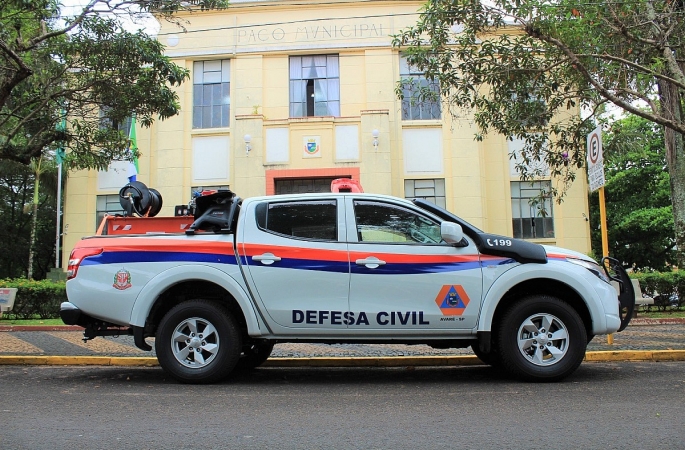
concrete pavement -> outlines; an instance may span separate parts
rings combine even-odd
[[[82,330],[76,327],[14,327],[0,326],[0,364],[111,365],[158,365],[154,352],[145,352],[136,348],[131,336],[111,337],[99,337],[84,343],[82,339]],[[433,349],[424,345],[314,344],[287,344],[276,344],[271,357],[265,365],[277,366],[380,366],[439,365],[454,365],[481,364],[469,349]],[[649,360],[685,361],[685,319],[668,319],[656,320],[636,319],[624,332],[615,334],[612,346],[608,344],[606,336],[597,336],[588,346],[587,361]]]

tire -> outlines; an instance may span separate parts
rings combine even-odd
[[[579,315],[569,304],[554,297],[543,295],[534,295],[518,302],[505,313],[499,327],[498,342],[503,367],[512,375],[525,381],[544,382],[559,381],[574,372],[582,362],[587,345],[587,333],[583,322]]]
[[[176,305],[163,317],[159,325],[155,341],[155,349],[161,367],[171,376],[182,383],[201,384],[217,382],[227,377],[237,364],[242,346],[239,328],[231,315],[224,309],[215,303],[205,300],[191,300]]]
[[[471,348],[474,353],[481,361],[487,365],[497,368],[501,367],[501,361],[499,353],[495,348],[491,348],[491,351],[486,353],[486,352],[481,351],[478,343],[471,344]]]
[[[242,370],[247,370],[255,368],[264,363],[270,356],[275,345],[271,343],[252,343],[243,347],[243,351],[238,361],[236,368]]]

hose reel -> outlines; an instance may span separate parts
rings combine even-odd
[[[149,188],[142,182],[134,181],[125,185],[119,192],[119,197],[120,203],[124,211],[124,216],[133,216],[134,214],[140,217],[155,217],[161,210],[163,202],[161,194],[155,189]]]

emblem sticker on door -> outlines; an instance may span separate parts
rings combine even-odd
[[[435,300],[443,315],[452,316],[461,316],[468,305],[470,300],[464,289],[461,285],[443,285]]]

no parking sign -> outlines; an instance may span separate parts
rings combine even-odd
[[[594,191],[605,185],[602,148],[601,127],[598,127],[587,136],[587,152],[588,174],[589,182],[591,191]]]

